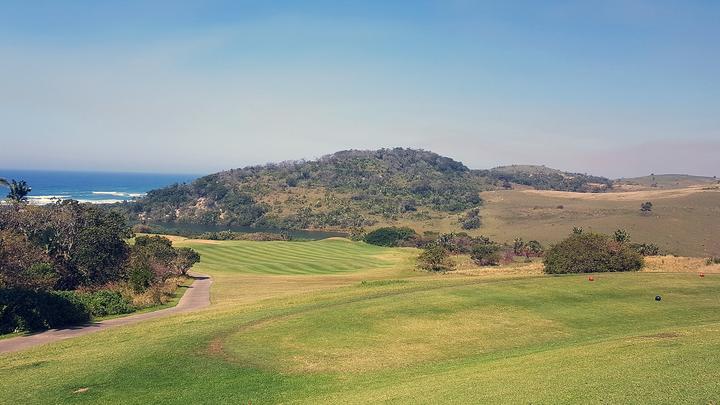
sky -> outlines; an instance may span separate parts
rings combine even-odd
[[[340,150],[403,146],[426,149],[461,161],[471,168],[487,168],[507,164],[543,164],[560,169],[614,177],[628,177],[657,173],[720,174],[720,2],[692,0],[516,1],[302,1],[130,0],[109,2],[87,1],[0,1],[0,168],[205,173],[254,164],[317,157]]]

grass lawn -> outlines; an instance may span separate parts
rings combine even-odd
[[[339,240],[311,242],[207,242],[181,241],[175,243],[199,249],[203,260],[194,270],[214,276],[211,308],[96,333],[13,354],[0,355],[0,403],[293,403],[498,403],[629,403],[712,403],[720,400],[720,282],[720,275],[688,273],[600,274],[591,283],[583,276],[503,275],[501,269],[484,276],[482,270],[468,274],[430,275],[413,271],[414,250],[381,248]]]

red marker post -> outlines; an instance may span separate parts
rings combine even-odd
[[[594,277],[593,276],[589,276],[588,279],[588,281],[592,281],[590,282],[594,281]]]
[[[699,277],[704,278],[705,276],[704,272],[700,272],[699,275]]]

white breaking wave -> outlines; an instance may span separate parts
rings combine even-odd
[[[28,202],[34,205],[44,205],[49,204],[55,202],[59,200],[68,199],[70,196],[62,195],[58,196],[52,195],[40,195],[38,196],[27,196]]]
[[[54,203],[61,200],[74,199],[82,203],[103,204],[109,204],[121,202],[127,200],[127,198],[109,199],[92,199],[74,198],[70,195],[39,195],[35,196],[27,196],[29,203],[35,205],[45,205]],[[128,197],[132,198],[141,197],[145,195],[144,193],[130,193],[108,192],[94,192],[91,194],[100,195],[109,195],[119,197]]]
[[[81,203],[102,204],[111,204],[118,203],[123,201],[125,200],[111,199],[90,200],[88,199],[78,199],[77,201]]]
[[[141,197],[146,195],[146,193],[133,193],[114,191],[92,191],[92,194],[97,195],[108,195],[120,197]]]

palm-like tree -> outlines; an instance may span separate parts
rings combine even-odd
[[[27,196],[32,190],[30,186],[23,180],[20,181],[12,180],[9,183],[5,178],[0,178],[0,184],[9,188],[9,192],[7,198],[13,201],[18,202],[27,202]]]

